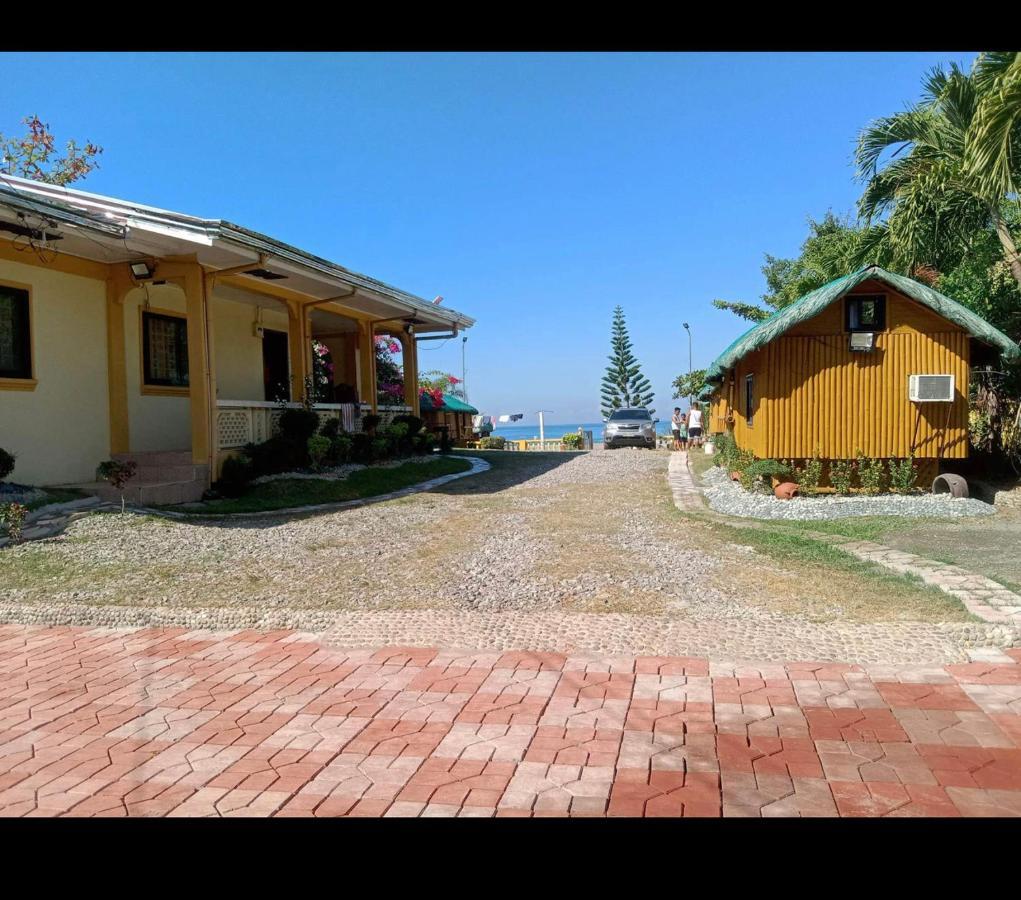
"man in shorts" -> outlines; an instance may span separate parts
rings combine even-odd
[[[675,407],[671,419],[671,426],[673,441],[673,450],[682,450],[682,429],[685,429],[685,419],[679,407]]]
[[[689,412],[687,420],[688,430],[688,437],[692,446],[702,446],[703,422],[703,414],[698,403],[693,403]]]

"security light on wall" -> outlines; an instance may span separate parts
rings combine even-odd
[[[872,332],[852,332],[850,335],[849,349],[853,352],[871,352],[875,347],[875,334]]]
[[[148,262],[142,261],[129,263],[132,274],[136,280],[146,280],[151,279],[154,273],[154,268]]]

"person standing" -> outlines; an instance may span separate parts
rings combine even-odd
[[[679,407],[675,407],[671,419],[671,425],[673,441],[673,450],[681,450],[681,430],[684,420],[684,418]]]
[[[693,403],[689,412],[687,424],[688,424],[688,437],[692,446],[702,446],[703,422],[703,415],[698,403]]]

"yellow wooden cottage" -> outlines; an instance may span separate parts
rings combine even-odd
[[[16,454],[14,481],[48,485],[92,482],[98,462],[115,455],[134,458],[140,467],[129,498],[143,502],[170,503],[196,499],[215,477],[224,458],[247,442],[266,440],[275,425],[281,397],[294,403],[303,397],[305,380],[313,371],[313,340],[327,347],[334,365],[335,401],[317,405],[322,415],[341,418],[348,427],[357,427],[360,412],[419,414],[417,337],[454,335],[474,324],[471,318],[261,234],[221,220],[197,217],[5,175],[0,181],[0,447]],[[406,406],[382,409],[377,405],[374,340],[385,333],[402,343]]]
[[[824,459],[852,459],[860,452],[871,458],[916,458],[924,476],[934,474],[939,461],[965,458],[968,453],[968,393],[971,368],[1021,356],[1018,345],[965,307],[922,283],[869,265],[821,287],[740,335],[712,364],[707,372],[708,428],[713,433],[732,432],[738,446],[761,458],[801,460],[817,455]]]

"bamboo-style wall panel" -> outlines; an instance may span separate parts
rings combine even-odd
[[[817,453],[825,459],[853,458],[859,451],[870,457],[964,458],[967,454],[969,336],[961,330],[926,333],[906,330],[876,334],[876,349],[867,353],[850,353],[847,334],[784,335],[739,362],[734,375],[734,433],[739,445],[761,457],[805,458]],[[912,403],[909,399],[909,374],[947,374],[955,374],[956,396],[952,403]],[[745,424],[745,375],[754,373],[753,425]],[[723,385],[723,396],[729,396],[729,384]]]

